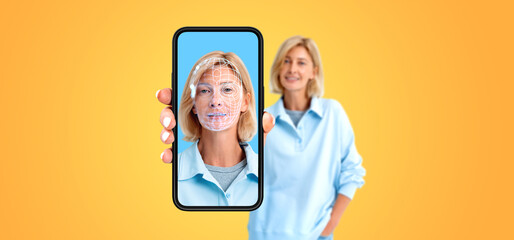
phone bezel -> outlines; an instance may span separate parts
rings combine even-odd
[[[172,149],[173,156],[172,173],[172,196],[173,202],[178,209],[185,211],[251,211],[256,209],[262,204],[263,198],[263,153],[263,141],[262,118],[264,106],[263,68],[263,37],[258,29],[251,27],[184,27],[177,30],[173,35],[172,50],[172,102],[172,111],[176,119],[178,110],[174,107],[178,101],[177,96],[173,91],[175,89],[177,89],[177,81],[173,81],[177,78],[178,71],[177,70],[178,66],[177,45],[179,36],[183,33],[188,32],[250,32],[256,35],[258,42],[258,79],[259,93],[257,97],[258,106],[257,119],[258,129],[257,133],[259,138],[258,145],[258,198],[256,203],[251,206],[186,206],[181,204],[178,199],[178,181],[177,177],[178,165],[178,152],[176,147],[178,144],[177,140],[178,136],[178,126],[172,129],[175,139]]]

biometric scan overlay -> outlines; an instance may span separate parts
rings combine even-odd
[[[193,73],[193,79],[197,79],[195,75],[201,73],[197,71],[205,66],[210,66],[202,74],[197,83],[189,86],[191,90],[191,95],[196,113],[201,124],[205,128],[212,131],[222,131],[232,126],[237,120],[240,113],[243,96],[243,92],[241,76],[236,66],[226,59],[222,58],[208,58],[197,65]]]

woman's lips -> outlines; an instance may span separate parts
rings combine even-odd
[[[227,115],[228,114],[222,113],[210,113],[206,115],[209,117],[223,117]]]

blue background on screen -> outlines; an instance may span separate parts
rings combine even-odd
[[[177,75],[178,79],[177,85],[178,89],[173,91],[178,96],[177,113],[180,106],[180,101],[186,80],[192,68],[196,61],[206,54],[213,51],[233,52],[241,58],[248,70],[252,83],[255,96],[257,118],[261,116],[258,115],[258,99],[259,94],[258,75],[258,39],[255,34],[248,32],[184,32],[179,37],[177,43],[178,71]],[[178,133],[178,152],[181,153],[193,143],[182,140],[184,136],[177,121]],[[258,153],[258,134],[256,134],[253,139],[249,142],[254,152]]]

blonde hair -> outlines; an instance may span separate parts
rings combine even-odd
[[[271,68],[270,87],[272,93],[284,94],[284,89],[280,82],[280,70],[287,54],[291,49],[297,46],[301,46],[305,48],[308,52],[313,62],[314,68],[317,67],[317,71],[314,77],[314,79],[309,81],[307,87],[307,93],[309,97],[315,96],[316,97],[321,97],[324,91],[323,82],[324,81],[323,72],[320,54],[317,46],[312,39],[299,36],[293,36],[283,42],[280,47],[277,53]]]
[[[200,138],[202,129],[198,117],[192,110],[194,105],[193,100],[191,97],[191,88],[187,87],[192,84],[196,85],[205,71],[211,68],[216,63],[213,61],[204,61],[210,58],[219,58],[227,60],[231,68],[239,70],[240,80],[242,81],[243,95],[243,99],[246,99],[248,93],[251,95],[248,103],[248,109],[239,115],[237,130],[238,140],[241,142],[246,142],[251,140],[255,134],[257,129],[256,123],[255,98],[252,84],[249,73],[241,59],[235,54],[230,52],[226,53],[219,51],[213,51],[201,57],[194,65],[186,81],[181,99],[178,119],[180,127],[184,135],[184,141],[195,142]],[[235,71],[234,74],[238,75]],[[209,64],[203,64],[207,62]]]

